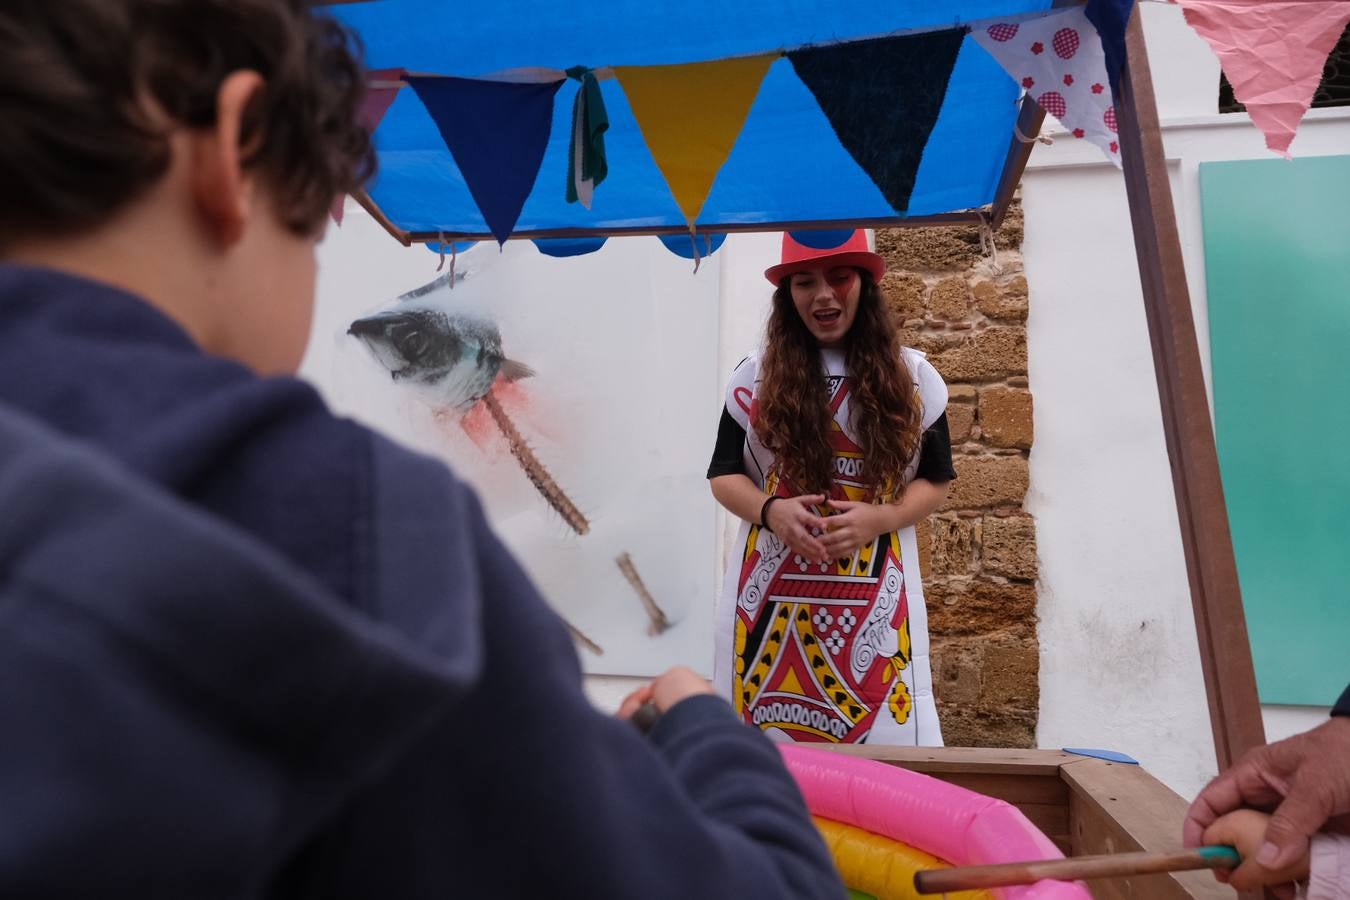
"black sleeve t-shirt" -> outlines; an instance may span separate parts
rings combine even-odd
[[[915,478],[922,478],[935,483],[944,483],[955,479],[948,423],[945,412],[923,433]],[[716,443],[706,478],[710,478],[731,474],[746,474],[742,455],[746,433],[724,406],[718,429]]]

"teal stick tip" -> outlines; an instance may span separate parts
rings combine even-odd
[[[1199,852],[1202,858],[1209,860],[1220,860],[1234,868],[1241,863],[1241,856],[1234,847],[1226,845],[1212,845],[1199,848]]]

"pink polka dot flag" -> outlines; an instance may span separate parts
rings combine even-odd
[[[1116,117],[1102,46],[1095,29],[1085,16],[1083,7],[1075,6],[1039,18],[1018,22],[997,22],[975,28],[971,35],[1048,114],[1058,119],[1074,140],[1083,139],[1097,145],[1116,166],[1121,166]]]

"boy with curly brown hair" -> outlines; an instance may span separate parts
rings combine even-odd
[[[0,8],[0,434],[0,797],[0,895],[181,897],[842,897],[843,889],[778,754],[686,669],[663,674],[626,703],[652,702],[664,713],[650,737],[589,707],[566,632],[487,525],[475,496],[444,467],[329,413],[313,389],[294,378],[311,322],[317,243],[333,198],[360,185],[373,169],[369,139],[356,122],[365,79],[348,32],[297,0],[8,0]]]

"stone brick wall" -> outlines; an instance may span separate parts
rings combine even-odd
[[[953,746],[1034,747],[1039,698],[1036,605],[1037,562],[1034,519],[1022,509],[1028,486],[1028,458],[1032,443],[1032,397],[1027,376],[1028,291],[1021,260],[1022,214],[1015,205],[993,239],[998,252],[992,260],[982,249],[978,229],[957,227],[878,230],[877,250],[888,258],[889,271],[882,286],[905,343],[924,352],[950,385],[948,417],[958,478],[946,505],[917,529],[932,647],[934,688],[946,743]]]

